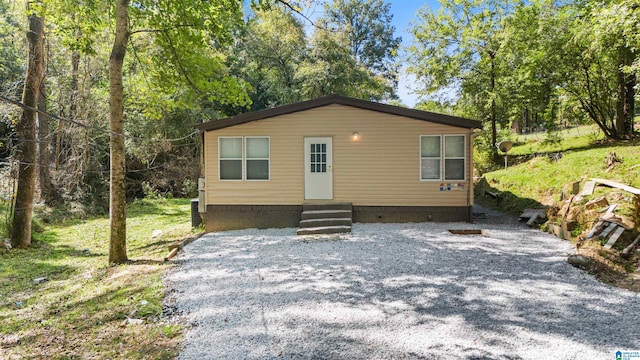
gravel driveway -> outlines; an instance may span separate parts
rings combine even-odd
[[[640,295],[602,284],[566,263],[566,255],[574,250],[571,244],[541,232],[507,222],[502,224],[354,224],[352,235],[301,237],[295,235],[295,229],[245,230],[209,234],[187,246],[178,259],[180,266],[166,277],[171,305],[189,325],[180,359],[490,359],[615,359],[615,350],[640,350]],[[447,229],[481,229],[485,229],[485,235],[452,235]]]

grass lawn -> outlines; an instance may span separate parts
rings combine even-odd
[[[71,221],[46,227],[44,232],[35,234],[34,245],[28,249],[0,250],[0,359],[36,358],[57,359],[173,359],[178,352],[177,347],[182,337],[182,328],[162,320],[163,294],[162,274],[173,265],[162,262],[168,251],[168,245],[191,234],[190,217],[190,203],[188,199],[166,200],[139,200],[127,207],[127,245],[130,264],[119,266],[107,266],[109,222],[107,218],[98,218],[85,221]],[[128,318],[144,320],[141,324],[122,324]],[[155,229],[162,230],[162,235],[152,239],[151,235]],[[34,279],[46,277],[47,281],[37,284]]]
[[[507,170],[502,169],[484,174],[490,185],[500,191],[509,193],[513,195],[502,204],[503,210],[517,214],[524,208],[533,206],[534,201],[549,207],[558,201],[563,191],[568,195],[571,190],[570,186],[573,182],[593,178],[604,178],[640,188],[640,144],[639,140],[611,142],[602,140],[602,136],[592,132],[593,126],[582,127],[566,130],[561,141],[548,144],[543,141],[544,135],[539,139],[535,138],[536,134],[530,135],[519,140],[509,153],[509,166]],[[606,161],[608,155],[613,152],[623,161],[608,171]],[[562,157],[557,161],[545,156],[533,156],[536,154],[557,153],[561,153]],[[599,187],[595,195],[602,191]]]
[[[574,149],[582,148],[591,146],[591,144],[604,138],[602,131],[595,125],[585,125],[559,131],[555,134],[561,139],[559,142],[551,143],[546,142],[547,134],[543,132],[521,135],[517,136],[515,141],[516,145],[509,151],[509,155],[524,155],[545,152],[559,152]]]

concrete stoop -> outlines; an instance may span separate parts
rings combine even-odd
[[[303,206],[303,211],[301,215],[301,219],[297,233],[299,235],[343,233],[351,232],[352,218],[352,203],[325,203],[321,204],[315,203],[305,203]]]

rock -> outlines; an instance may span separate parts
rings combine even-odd
[[[121,324],[120,327],[125,327],[129,325],[140,325],[144,324],[144,320],[140,319],[131,318],[127,317]]]
[[[587,268],[592,264],[592,260],[589,258],[581,255],[575,254],[571,254],[573,255],[569,255],[567,261],[572,265],[579,268],[583,269]]]
[[[11,250],[12,249],[11,240],[9,238],[5,238],[7,239],[4,239],[4,246],[5,246],[7,250]]]
[[[143,306],[145,306],[149,304],[150,303],[146,300],[141,300],[138,304],[138,305]]]
[[[151,237],[153,239],[160,237],[162,234],[163,233],[162,230],[154,230]]]
[[[585,205],[586,209],[603,208],[607,206],[609,206],[609,204],[607,200],[604,196],[601,196],[586,203]]]
[[[40,284],[49,280],[45,277],[40,277],[35,279],[34,278],[33,283],[37,285],[38,284]]]

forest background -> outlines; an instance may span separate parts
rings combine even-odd
[[[115,133],[110,124],[112,113],[110,65],[117,36],[118,10],[126,3],[128,29],[122,65],[123,129],[119,136],[124,140],[125,195],[127,200],[143,197],[195,197],[199,167],[199,138],[193,127],[199,123],[330,94],[337,94],[403,106],[398,97],[398,78],[402,67],[414,80],[413,91],[421,97],[416,108],[482,120],[486,128],[476,138],[474,154],[478,173],[497,167],[496,143],[512,136],[513,132],[546,131],[548,142],[557,141],[556,130],[585,123],[596,124],[607,139],[623,139],[633,137],[636,89],[640,70],[640,6],[635,0],[529,1],[460,0],[442,2],[438,8],[421,7],[409,27],[413,40],[404,48],[392,22],[391,4],[382,0],[337,0],[330,2],[255,1],[248,5],[235,0],[199,1],[120,1],[116,2],[43,0],[23,2],[0,0],[0,153],[3,200],[10,210],[15,198],[20,166],[36,168],[38,176],[35,192],[37,204],[56,209],[51,217],[105,214],[109,210],[110,142]],[[35,19],[42,25],[42,56],[35,140],[21,138],[29,60]],[[20,160],[24,144],[37,144],[37,164]],[[11,233],[11,211],[7,210],[4,237]]]

